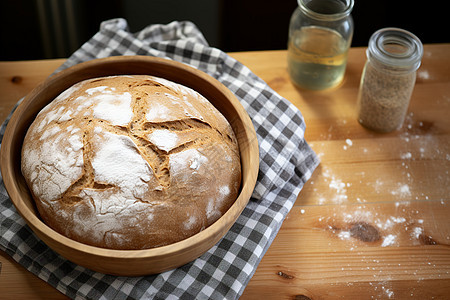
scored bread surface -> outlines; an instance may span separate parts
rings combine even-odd
[[[87,80],[76,84],[62,93],[39,113],[27,132],[22,149],[22,172],[35,200],[39,212],[45,223],[65,236],[86,244],[113,249],[146,249],[174,243],[197,233],[213,223],[227,211],[237,197],[240,188],[241,172],[238,144],[230,125],[215,107],[202,96],[191,89],[161,78],[143,75],[106,77]]]

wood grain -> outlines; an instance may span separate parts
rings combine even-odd
[[[429,289],[423,290],[417,287],[438,286],[448,283],[450,270],[449,229],[441,230],[435,224],[446,224],[450,211],[450,206],[440,201],[430,201],[424,213],[422,203],[413,201],[401,203],[383,203],[311,206],[295,206],[283,224],[283,228],[268,251],[251,282],[243,294],[250,299],[257,293],[272,293],[280,299],[289,299],[302,293],[312,299],[322,299],[331,298],[336,295],[354,298],[362,293],[380,299],[393,298],[402,299],[413,294],[418,299],[422,296],[444,298],[443,289]],[[267,283],[272,281],[279,282],[273,285]]]
[[[243,53],[235,53],[235,57],[248,66],[280,94],[288,99],[301,110],[307,125],[305,137],[321,159],[321,164],[303,189],[274,242],[264,257],[241,299],[257,299],[261,294],[276,299],[447,299],[450,289],[450,135],[450,55],[450,45],[426,45],[422,66],[418,72],[417,81],[405,123],[399,131],[387,134],[374,133],[360,126],[355,115],[356,97],[365,57],[365,48],[351,49],[345,80],[339,87],[327,91],[315,92],[298,89],[291,84],[286,72],[286,51],[270,52],[271,59],[264,59],[266,52],[252,53],[250,58]]]
[[[3,122],[19,99],[25,96],[34,88],[43,81],[61,65],[64,63],[65,59],[55,59],[51,60],[29,61],[7,62],[0,62],[0,90],[2,91],[0,103],[0,121]]]
[[[312,92],[295,88],[290,82],[286,69],[286,51],[269,51],[230,53],[301,110],[307,124],[306,139],[321,159],[321,164],[304,187],[275,240],[262,260],[240,299],[447,299],[450,294],[450,175],[450,117],[450,44],[425,45],[425,51],[405,126],[397,132],[386,134],[376,134],[361,127],[355,118],[356,95],[365,58],[365,48],[351,48],[344,83],[330,91]],[[26,92],[25,82],[31,87],[46,78],[63,60],[34,62],[0,63],[0,86],[9,86],[2,94],[0,104],[8,96],[12,107],[17,98],[14,93]],[[0,252],[0,260],[3,264],[0,276],[0,289],[14,296],[21,292],[25,299],[32,299],[38,294],[64,300],[63,295],[10,260],[6,254]],[[17,75],[24,77],[21,83],[13,84],[11,78]],[[7,72],[2,68],[6,64],[11,69]]]

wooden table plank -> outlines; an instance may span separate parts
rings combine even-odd
[[[7,62],[0,62],[0,124],[4,121],[18,100],[23,97],[44,80],[57,68],[66,60],[64,59],[56,59],[52,60],[29,61]],[[61,299],[69,299],[53,287],[40,279],[17,263],[7,254],[0,250],[0,261],[2,265],[0,272],[0,299],[21,299],[25,300],[40,299],[52,300]]]
[[[255,299],[264,294],[277,299],[327,299],[331,298],[366,299],[434,299],[445,299],[450,292],[450,231],[450,137],[450,46],[426,45],[422,67],[418,71],[417,81],[407,117],[401,130],[386,134],[378,134],[365,129],[358,123],[355,112],[359,81],[365,59],[365,48],[352,49],[345,80],[337,89],[319,92],[301,90],[293,87],[285,71],[286,65],[285,52],[274,54],[277,59],[263,60],[264,53],[257,53],[248,58],[242,53],[235,56],[283,96],[300,108],[307,124],[306,138],[321,159],[321,164],[303,190],[274,242],[267,252],[244,293],[242,299]],[[375,228],[380,238],[369,244],[351,236],[351,228]],[[259,59],[260,64],[251,64]]]
[[[428,201],[425,211],[421,201],[405,202],[335,205],[295,206],[287,217],[279,234],[265,256],[258,270],[258,276],[254,276],[244,293],[244,298],[252,299],[254,294],[278,295],[277,299],[291,299],[299,295],[304,295],[312,299],[324,299],[335,296],[344,297],[370,298],[387,299],[392,292],[392,298],[401,299],[416,292],[414,299],[422,299],[419,295],[426,295],[428,299],[442,299],[447,295],[450,276],[450,253],[448,244],[450,240],[450,228],[438,229],[435,224],[446,224],[450,213],[450,206],[447,201]],[[425,283],[426,290],[417,288]],[[437,289],[428,289],[434,285]],[[441,288],[446,283],[447,289]]]
[[[0,98],[0,124],[4,121],[17,101],[23,97],[44,80],[66,60],[64,59],[54,59],[50,60],[30,61],[6,62],[0,62],[0,89],[1,93]]]
[[[364,48],[351,48],[345,81],[335,89],[319,92],[308,91],[295,88],[290,81],[286,69],[286,51],[269,51],[230,53],[301,110],[307,125],[305,136],[311,146],[321,158],[321,163],[300,194],[274,242],[267,252],[244,292],[242,299],[333,299],[337,298],[356,299],[447,299],[450,292],[450,117],[450,44],[426,45],[422,66],[418,72],[416,85],[405,124],[399,131],[379,135],[360,126],[355,115],[355,106],[361,72],[366,58]],[[0,62],[0,121],[2,122],[16,102],[56,69],[65,60],[47,60],[27,62]],[[46,299],[66,299],[62,294],[21,267],[0,250],[1,271],[0,276],[0,291],[5,291],[8,296],[24,299],[34,299],[39,295]]]

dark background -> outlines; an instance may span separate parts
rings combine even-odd
[[[297,0],[281,0],[275,1],[259,0],[85,0],[0,0],[0,60],[22,60],[67,57],[97,32],[102,21],[119,17],[127,19],[131,32],[136,32],[148,25],[159,23],[165,24],[175,20],[190,20],[198,26],[211,46],[219,48],[227,52],[236,51],[269,50],[286,49],[290,16],[297,6]],[[410,31],[417,35],[423,43],[435,43],[450,42],[450,26],[447,21],[446,2],[441,1],[364,0],[356,0],[352,14],[355,25],[352,47],[366,46],[371,34],[382,27],[399,27]]]

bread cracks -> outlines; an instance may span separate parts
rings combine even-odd
[[[113,249],[145,249],[173,243],[189,237],[209,226],[225,213],[237,197],[240,188],[241,172],[238,144],[232,128],[223,115],[208,101],[196,91],[161,78],[142,75],[130,76],[116,76],[93,79],[80,82],[62,93],[40,112],[27,132],[22,149],[22,172],[31,191],[42,219],[53,229],[70,238],[86,244]]]

